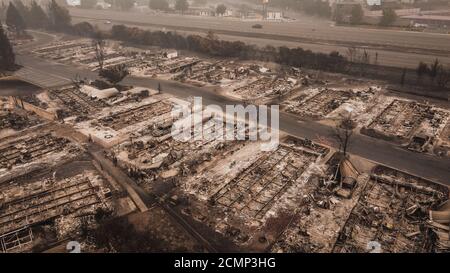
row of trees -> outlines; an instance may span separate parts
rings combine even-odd
[[[158,10],[166,11],[169,10],[169,4],[167,0],[150,0],[149,2],[149,6],[151,9]]]
[[[280,7],[284,9],[289,9],[306,12],[306,14],[329,18],[331,17],[332,13],[329,1],[317,0],[271,0],[268,5],[276,6]],[[383,26],[389,26],[396,20],[397,16],[394,9],[390,8],[383,9],[382,17],[379,24]],[[350,14],[349,23],[354,24],[359,24],[363,22],[364,13],[361,5],[355,5],[352,9]],[[340,10],[336,10],[336,13],[332,15],[338,23],[343,23],[343,19],[345,15]],[[259,3],[261,0],[254,0],[255,3]]]
[[[110,4],[112,8],[118,9],[126,11],[131,9],[135,4],[138,1],[134,0],[106,0],[103,2]],[[95,8],[100,1],[98,0],[80,0],[80,7],[86,9],[90,9]]]
[[[439,87],[447,87],[450,83],[450,68],[445,66],[437,59],[431,64],[427,64],[423,62],[419,63],[416,69],[417,79],[420,82],[422,82],[424,76],[428,76],[430,85],[436,85]],[[403,80],[403,75],[402,78]]]
[[[6,17],[6,23],[9,29],[11,29],[17,33],[18,34],[23,34],[25,30],[26,26],[25,22],[22,16],[19,12],[18,10],[13,3],[10,3],[7,10]]]
[[[166,0],[150,0],[149,3],[149,7],[152,9],[157,10],[168,11],[169,9],[169,2]],[[189,4],[187,0],[176,0],[174,8],[176,8],[174,9],[183,13],[189,9]]]
[[[390,8],[385,8],[387,9],[383,9],[381,19],[379,23],[382,26],[389,26],[393,24],[397,19],[398,16],[397,15],[394,9]]]
[[[185,49],[214,56],[223,57],[236,57],[242,59],[253,59],[265,61],[273,61],[282,64],[300,67],[305,67],[330,71],[339,71],[343,72],[347,63],[344,57],[337,52],[333,52],[329,54],[317,53],[299,48],[295,48],[281,47],[277,48],[269,46],[264,48],[260,48],[253,45],[249,45],[239,41],[228,41],[220,40],[214,35],[210,33],[206,36],[194,35],[183,36],[176,33],[157,31],[148,31],[133,27],[133,28],[122,25],[114,25],[110,34],[113,39],[147,45],[157,46],[169,48]]]
[[[98,2],[97,0],[80,0],[80,8],[89,9],[95,8]]]
[[[2,22],[0,22],[0,71],[8,70],[12,70],[15,66],[15,54],[14,54],[12,46],[3,28]]]
[[[394,9],[390,8],[386,8],[382,10],[382,16],[380,20],[379,25],[384,26],[389,26],[393,24],[396,20],[397,19],[397,15]],[[361,24],[363,21],[364,16],[364,12],[361,5],[354,5],[351,11],[350,17],[349,19],[349,23],[354,25]],[[342,15],[336,15],[336,21],[340,23],[343,20]]]
[[[55,0],[52,0],[49,4],[46,11],[39,5],[34,0],[30,6],[26,6],[19,0],[15,0],[10,2],[6,12],[6,23],[10,29],[19,34],[23,34],[26,28],[46,28],[60,31],[68,29],[71,27],[71,18],[67,9],[58,5]]]
[[[152,9],[157,10],[166,11],[170,10],[168,0],[149,0],[149,7]],[[189,4],[187,0],[176,0],[174,8],[182,13],[183,13],[189,9]],[[216,8],[216,14],[222,15],[226,13],[227,7],[223,4],[219,4]]]
[[[307,14],[312,15],[329,18],[331,15],[331,10],[330,6],[329,1],[315,0],[305,0],[301,1],[297,0],[269,0],[269,5],[285,9],[289,9],[297,11],[302,11]],[[254,3],[259,4],[262,2],[259,0],[253,0]]]
[[[135,5],[136,1],[137,0],[105,0],[106,3],[110,4],[113,8],[117,9],[124,10],[124,11],[129,10]],[[92,0],[87,0],[90,1]]]
[[[306,0],[302,1],[301,9],[306,13],[311,15],[315,15],[321,17],[329,18],[330,17],[332,12],[331,9],[330,5],[328,1],[316,0]]]

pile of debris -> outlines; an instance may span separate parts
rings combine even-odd
[[[300,95],[295,98],[285,102],[286,111],[303,117],[321,119],[328,117],[334,112],[342,112],[338,110],[345,106],[347,112],[364,112],[358,110],[370,101],[375,96],[375,91],[373,87],[369,87],[367,88],[342,89],[332,88],[322,88],[320,89],[314,88],[303,91]]]
[[[418,103],[414,101],[400,100],[396,99],[384,109],[382,113],[375,118],[368,126],[361,129],[361,132],[368,135],[405,145],[408,149],[420,152],[426,152],[431,151],[437,141],[436,141],[450,117],[450,112],[445,110],[428,105]]]
[[[233,89],[233,95],[237,95],[244,99],[251,99],[272,98],[281,97],[287,95],[296,88],[300,86],[296,79],[290,77],[286,78],[278,76],[274,76],[270,77],[261,77],[245,86],[240,87]]]
[[[450,251],[450,202],[448,200],[439,206],[434,210],[429,210],[429,221],[427,222],[429,229],[430,227],[437,236],[436,251],[443,252],[445,253]]]
[[[431,252],[435,250],[435,240],[426,229],[428,218],[428,210],[435,208],[440,204],[448,199],[449,188],[384,167],[377,167],[365,187],[361,196],[341,232],[333,251],[338,252],[371,252],[368,243],[375,241],[382,245],[382,252]]]
[[[20,115],[14,112],[15,111],[6,110],[8,111],[4,111],[0,112],[0,130],[5,129],[12,129],[18,131],[23,129],[29,127],[36,125],[40,123],[40,120],[36,118],[31,118],[31,119],[27,116]],[[28,115],[33,115],[32,113]]]
[[[72,157],[77,156],[80,152],[80,148],[70,142],[68,139],[55,136],[50,133],[42,133],[44,134],[32,135],[27,135],[23,137],[19,137],[16,139],[0,143],[0,170],[10,170],[16,166],[27,164],[29,163],[42,164],[51,158],[58,159],[60,160],[65,157]],[[53,164],[60,163],[61,162],[55,162],[48,162]]]

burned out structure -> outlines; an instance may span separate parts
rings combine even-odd
[[[1,184],[1,191],[0,200],[2,205],[0,209],[0,232],[1,252],[30,251],[32,247],[37,247],[32,240],[53,232],[56,240],[75,235],[67,233],[76,230],[78,222],[85,220],[87,216],[94,215],[100,208],[108,210],[110,205],[107,199],[111,191],[107,188],[99,175],[93,171],[85,171],[74,176],[61,179],[55,178],[53,174],[43,171],[33,173],[33,178],[24,176],[9,180]],[[62,226],[58,226],[59,222],[69,217],[75,218],[70,222]],[[40,228],[46,225],[52,232],[45,232]]]
[[[19,109],[2,107],[3,109],[0,110],[0,138],[15,134],[21,131],[44,123],[42,119],[34,113],[30,113]]]
[[[76,39],[78,40],[58,41],[34,50],[33,53],[40,57],[47,58],[63,63],[74,64],[95,71],[100,69],[99,61],[101,62],[104,69],[120,65],[124,65],[128,67],[131,74],[136,76],[151,77],[159,76],[170,78],[172,74],[181,72],[199,62],[198,58],[192,57],[183,57],[179,56],[177,51],[163,50],[158,48],[154,49],[143,50],[131,47],[125,47],[116,42],[103,40],[99,41],[92,41],[85,39]],[[96,42],[101,44],[100,53],[96,47]],[[101,54],[101,60],[98,59]]]
[[[72,228],[67,227],[89,215],[95,215],[98,208],[110,209],[111,205],[107,200],[110,196],[111,190],[93,166],[89,167],[87,163],[81,167],[71,163],[80,159],[84,153],[83,148],[62,135],[56,130],[52,130],[52,125],[42,126],[37,133],[32,129],[21,132],[17,135],[4,138],[0,142],[0,252],[27,252],[37,248],[45,248],[47,244],[66,238],[68,234],[63,229],[68,228],[74,232],[79,226],[74,224]],[[74,217],[72,223],[58,227],[58,223],[63,217]],[[41,246],[42,241],[47,242]]]
[[[97,215],[117,215],[137,210],[130,198],[123,195],[124,190],[105,176],[98,164],[90,160],[83,139],[69,128],[56,123],[58,111],[52,112],[53,109],[71,109],[70,116],[80,115],[79,106],[89,100],[76,95],[74,90],[70,90],[71,96],[55,96],[51,99],[48,92],[43,92],[36,95],[2,98],[2,117],[3,130],[14,130],[0,137],[0,252],[20,252],[43,251],[70,238],[82,236],[80,231],[84,227],[97,225]],[[10,122],[16,114],[20,117]],[[73,108],[65,107],[64,101]],[[63,106],[60,108],[52,108],[56,105]],[[94,113],[85,111],[85,115]],[[63,88],[62,93],[67,91]]]
[[[224,141],[219,131],[214,134],[214,122],[209,118],[199,118],[204,132],[211,130],[212,135],[206,139],[197,139],[194,131],[191,132],[191,138],[185,141],[177,139],[171,132],[174,122],[182,122],[182,120],[175,119],[169,115],[164,117],[165,112],[161,115],[157,122],[155,122],[134,133],[129,139],[121,144],[114,147],[110,156],[115,159],[120,167],[121,167],[143,187],[148,190],[152,189],[155,183],[162,182],[174,182],[193,173],[205,162],[209,162],[223,153],[229,152],[238,149],[239,145],[236,141],[228,142]]]
[[[343,198],[335,191],[330,200],[329,206],[317,206],[321,203],[314,202],[318,192],[323,192],[323,186],[318,186],[312,195],[306,195],[303,201],[283,233],[272,247],[272,251],[279,252],[347,252],[351,253],[360,252],[365,253],[374,251],[399,253],[406,252],[425,252],[448,251],[448,245],[442,249],[445,239],[439,240],[430,222],[429,212],[439,207],[448,200],[448,188],[404,173],[384,166],[377,166],[370,175],[360,175],[350,198]]]
[[[426,181],[395,170],[380,166],[375,169],[364,188],[358,201],[340,234],[333,251],[338,252],[367,252],[369,242],[376,241],[382,246],[382,251],[395,253],[408,252],[433,252],[437,250],[436,235],[427,224],[429,217],[429,212],[448,200],[449,194],[448,187],[443,186]]]
[[[434,107],[430,105],[421,104],[413,101],[401,100],[395,99],[367,126],[362,128],[361,132],[367,135],[391,141],[404,145],[409,149],[421,152],[427,151],[431,151],[438,140],[437,139],[446,125],[450,117],[450,113],[446,110]]]
[[[364,112],[380,89],[371,85],[367,87],[339,88],[315,88],[315,87],[305,90],[295,97],[286,101],[283,106],[286,111],[300,116],[305,118],[322,119],[329,117],[334,112],[343,112],[339,110],[358,113],[359,112]]]
[[[70,85],[56,90],[54,89],[49,91],[48,94],[49,99],[56,101],[60,106],[56,111],[58,118],[61,119],[72,116],[76,116],[79,118],[85,118],[97,112],[108,105],[103,101],[96,98],[93,98],[86,94],[80,91],[80,89],[75,86]]]
[[[202,166],[202,171],[183,181],[178,182],[180,188],[173,193],[181,199],[188,198],[188,203],[179,205],[182,212],[213,229],[244,249],[250,249],[260,251],[266,248],[277,232],[280,232],[281,225],[272,226],[271,219],[294,208],[298,199],[303,194],[302,190],[305,182],[312,175],[321,173],[330,151],[326,148],[308,141],[291,137],[287,137],[274,151],[260,151],[258,147],[259,143],[250,142],[245,144],[225,157],[213,161]],[[272,232],[265,232],[269,228],[274,228]]]
[[[7,170],[12,171],[20,171],[32,168],[35,165],[42,165],[47,164],[50,166],[59,160],[70,160],[77,156],[80,152],[80,148],[73,144],[68,139],[56,136],[49,132],[44,133],[36,133],[28,135],[16,136],[3,139],[0,145],[1,156],[0,159],[0,170],[4,170],[4,175],[0,176],[1,177],[8,174]]]

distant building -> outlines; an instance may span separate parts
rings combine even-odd
[[[184,13],[189,15],[206,16],[214,16],[215,12],[210,8],[196,7],[191,7]]]
[[[279,11],[267,11],[266,18],[266,20],[282,20],[283,18],[283,12]]]
[[[382,8],[391,8],[396,9],[401,7],[401,5],[400,0],[381,0],[381,4]]]
[[[66,0],[67,5],[70,6],[74,7],[76,6],[80,6],[81,4],[81,0]]]
[[[334,14],[335,18],[336,21],[347,22],[349,22],[349,19],[352,11],[355,6],[361,6],[361,2],[345,1],[337,1],[333,4],[332,9],[332,14]],[[340,17],[339,19],[336,17]]]
[[[201,10],[198,12],[199,16],[212,16],[213,12],[210,10]]]
[[[164,53],[164,56],[169,59],[177,58],[178,56],[178,52],[176,51],[168,51]]]
[[[263,18],[264,17],[260,14],[253,11],[243,13],[241,12],[239,16],[240,17],[243,19],[252,20],[262,20]]]
[[[366,2],[367,6],[371,7],[376,6],[381,6],[381,0],[366,0]]]
[[[111,8],[111,4],[107,3],[103,1],[98,1],[96,5],[97,8],[106,9],[107,9]]]
[[[223,15],[222,16],[226,17],[230,17],[234,15],[234,14],[233,10],[227,9]]]

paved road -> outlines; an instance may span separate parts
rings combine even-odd
[[[236,19],[209,17],[138,13],[134,12],[126,12],[106,10],[88,10],[72,8],[69,13],[74,17],[87,18],[115,21],[124,21],[132,23],[145,23],[168,28],[176,28],[183,31],[183,27],[188,27],[192,30],[200,29],[207,30],[211,29],[216,30],[233,31],[275,35],[282,35],[319,41],[352,42],[386,46],[413,48],[444,50],[450,50],[450,35],[446,34],[427,33],[384,29],[373,29],[352,27],[332,26],[329,22],[316,19],[309,17],[293,22],[263,22],[263,29],[253,29],[251,26],[256,23],[252,21],[243,21]]]
[[[30,67],[25,67],[15,72],[14,75],[22,79],[26,79],[26,81],[42,88],[47,88],[61,86],[66,85],[69,79],[60,76],[52,75],[48,75],[47,73],[34,69]]]
[[[368,159],[375,162],[382,163],[395,168],[445,184],[450,185],[450,158],[444,158],[408,151],[388,142],[358,134],[356,134],[353,138],[349,151],[354,154]],[[208,89],[186,85],[178,82],[150,79],[146,79],[133,77],[129,77],[123,82],[126,84],[151,88],[155,89],[160,82],[162,84],[163,92],[171,94],[178,97],[184,98],[192,96],[201,96],[205,104],[215,104],[223,106],[229,104],[234,104],[239,102],[220,95]],[[304,137],[314,140],[324,137],[330,140],[333,140],[333,128],[313,121],[300,121],[295,117],[285,113],[280,113],[280,129],[295,136]],[[58,77],[71,78],[77,74],[83,77],[92,78],[96,78],[96,73],[86,70],[74,67],[48,62],[32,56],[22,55],[18,57],[22,64],[35,69]],[[335,147],[338,145],[334,143]]]
[[[374,56],[378,52],[378,63],[390,66],[415,68],[420,61],[431,63],[437,58],[444,64],[450,64],[450,34],[421,33],[395,30],[358,28],[352,27],[332,27],[329,22],[325,22],[321,20],[305,18],[296,22],[282,23],[263,23],[264,29],[251,29],[254,22],[217,18],[173,15],[150,15],[143,13],[136,13],[112,11],[82,10],[71,9],[71,13],[74,18],[74,22],[87,21],[97,25],[100,29],[108,29],[114,24],[124,24],[152,30],[175,30],[180,33],[187,34],[203,34],[209,30],[214,30],[221,39],[243,41],[249,44],[296,47],[300,47],[318,52],[328,53],[332,51],[338,51],[345,55],[349,45],[354,45],[366,49]],[[113,24],[104,24],[106,20],[110,20]]]

